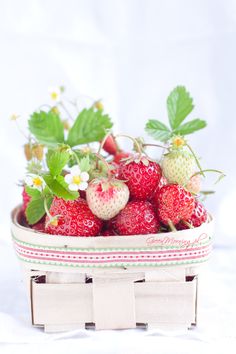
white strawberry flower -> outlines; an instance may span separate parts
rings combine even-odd
[[[65,181],[68,185],[69,190],[74,191],[82,190],[86,190],[88,186],[89,174],[86,172],[82,172],[77,164],[70,169],[70,173],[69,173],[64,177]]]
[[[27,186],[28,186],[35,189],[40,190],[38,191],[42,192],[46,185],[42,177],[35,174],[29,174],[31,175],[27,175],[24,180]]]
[[[50,97],[52,101],[56,102],[60,102],[61,100],[61,94],[62,92],[60,87],[50,87],[49,90]]]

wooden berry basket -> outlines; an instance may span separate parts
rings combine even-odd
[[[197,323],[197,301],[198,295],[197,288],[198,278],[201,266],[208,260],[211,250],[211,244],[213,229],[213,222],[210,216],[208,222],[195,229],[151,235],[98,237],[83,237],[53,236],[35,231],[20,224],[20,207],[12,211],[12,233],[15,249],[23,269],[28,291],[33,325],[43,327],[46,332],[62,331],[80,328],[111,329],[118,329],[135,328],[139,326],[170,329],[182,327],[189,328]]]

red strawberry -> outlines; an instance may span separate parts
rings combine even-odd
[[[102,221],[95,216],[88,207],[87,203],[84,199],[80,198],[76,200],[70,201],[72,200],[66,201],[60,198],[55,197],[53,201],[49,211],[52,217],[57,217],[57,222],[50,223],[49,217],[47,215],[46,222],[46,232],[50,234],[58,235],[71,236],[94,236],[99,235],[102,225]]]
[[[156,204],[158,199],[159,193],[161,188],[168,183],[165,177],[163,175],[160,179],[159,183],[153,195],[150,200],[150,202],[154,203],[155,206]]]
[[[23,212],[25,212],[28,204],[30,202],[31,198],[27,193],[25,189],[25,188],[24,186],[22,193],[23,202],[22,207]]]
[[[151,198],[154,192],[160,181],[162,172],[160,167],[158,163],[150,161],[145,158],[143,158],[138,162],[133,161],[127,164],[123,163],[120,165],[119,172],[119,178],[126,181],[126,183],[130,191],[130,195],[132,199],[139,200],[146,200]]]
[[[130,201],[126,206],[118,215],[115,219],[114,226],[116,231],[121,235],[133,235],[146,234],[157,233],[160,227],[159,222],[153,207],[151,203],[146,201]]]
[[[193,195],[181,186],[177,184],[170,184],[164,186],[160,189],[158,198],[157,203],[157,211],[159,219],[163,224],[167,225],[171,222],[174,224],[178,224],[182,220],[186,220],[190,218],[193,212],[195,205],[195,201]]]
[[[114,157],[113,162],[117,164],[120,164],[124,158],[125,159],[128,158],[132,156],[132,154],[124,151],[119,151],[121,152],[117,152]]]
[[[112,155],[115,155],[118,151],[118,146],[113,136],[114,135],[109,135],[106,139],[104,145],[103,144],[103,149],[108,153]]]
[[[191,216],[188,220],[185,220],[193,227],[199,227],[199,226],[207,221],[207,212],[203,204],[196,200],[195,203],[195,208]],[[177,229],[181,230],[184,229],[189,229],[188,225],[184,224],[185,223],[181,221],[177,226]]]

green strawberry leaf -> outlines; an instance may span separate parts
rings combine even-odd
[[[109,130],[113,125],[109,116],[104,114],[101,110],[96,110],[93,108],[88,109],[83,109],[78,116],[73,125],[69,131],[67,142],[71,147],[79,145],[97,141],[101,141],[104,137],[108,128]]]
[[[62,170],[68,162],[70,158],[70,155],[68,151],[57,151],[49,150],[46,156],[47,165],[52,176],[54,177],[60,175],[60,174]]]
[[[44,198],[40,198],[36,199],[32,199],[28,204],[26,210],[26,217],[29,224],[32,225],[36,223],[45,215]],[[50,196],[46,198],[46,201],[48,209],[50,208],[53,199],[54,198]]]
[[[177,86],[170,94],[167,99],[167,107],[169,120],[171,128],[174,129],[178,128],[179,126],[182,122],[193,109],[194,108],[193,101],[189,94],[184,86]]]
[[[70,191],[66,182],[65,181],[63,176],[60,176],[54,177],[50,175],[44,175],[43,178],[47,185],[50,189],[53,194],[60,198],[62,198],[66,200],[74,200],[78,198],[79,197],[79,193],[78,192]]]
[[[31,200],[40,198],[41,196],[41,192],[38,190],[34,188],[28,187],[30,186],[25,186],[25,190],[27,194],[31,197]]]
[[[207,124],[205,120],[198,119],[194,119],[184,124],[179,126],[178,128],[174,129],[173,133],[175,134],[182,135],[187,135],[204,128]]]
[[[48,146],[53,146],[59,143],[64,143],[64,128],[59,116],[59,115],[52,111],[47,112],[43,111],[38,112],[34,112],[31,116],[28,122],[30,132],[32,133],[39,142]]]
[[[171,132],[167,126],[161,122],[157,120],[149,120],[146,125],[145,127],[145,131],[151,136],[155,139],[163,142],[167,141],[171,136]]]
[[[80,170],[84,172],[88,172],[91,168],[91,165],[89,155],[86,155],[88,156],[82,158],[79,163]]]

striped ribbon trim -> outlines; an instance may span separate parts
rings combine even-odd
[[[16,252],[18,256],[22,261],[34,264],[43,264],[70,267],[106,267],[139,266],[157,266],[157,267],[176,264],[174,265],[202,263],[208,260],[211,249],[211,243],[204,244],[189,248],[177,248],[168,249],[157,247],[146,248],[141,250],[139,249],[109,249],[105,250],[95,249],[94,250],[69,248],[61,249],[44,246],[39,246],[20,241],[14,238],[13,240]]]

